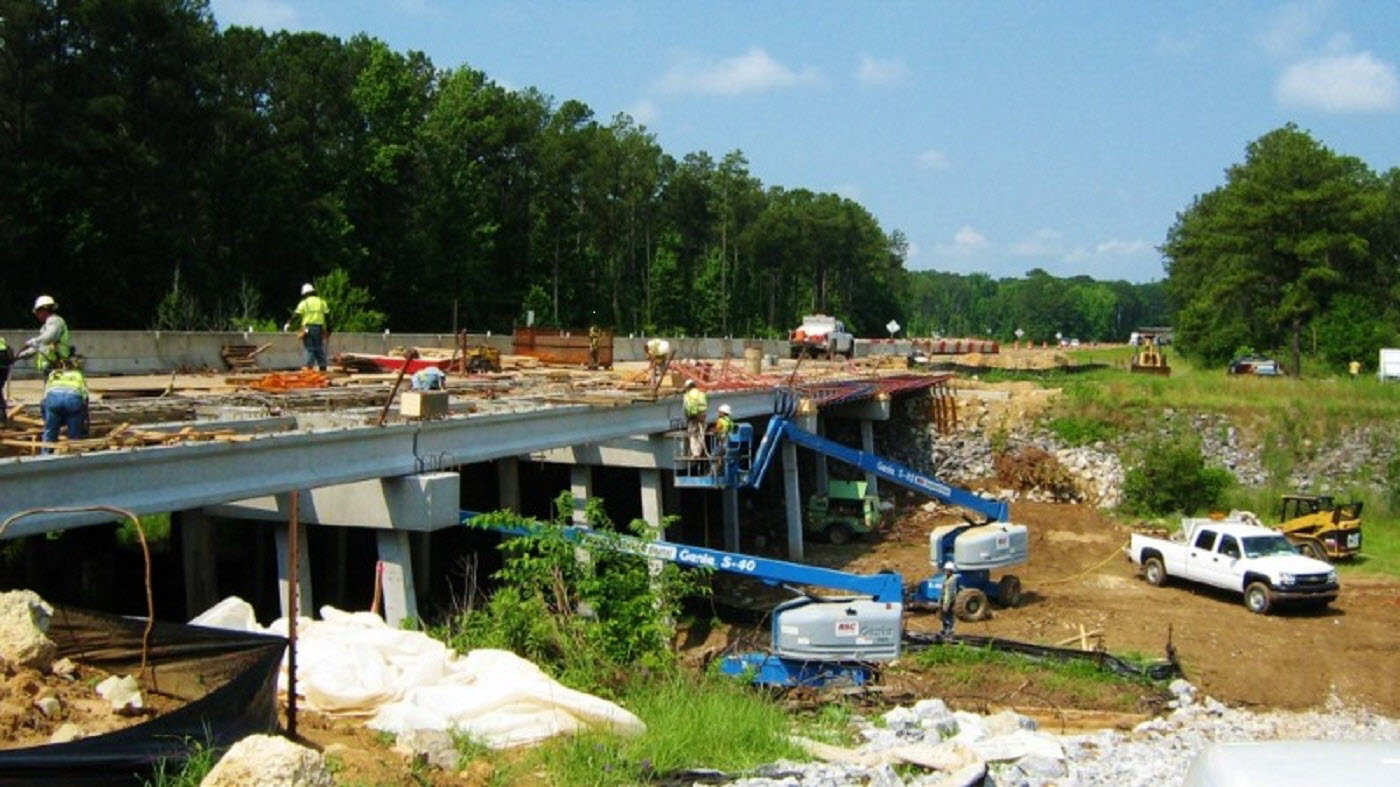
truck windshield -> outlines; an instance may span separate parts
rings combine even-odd
[[[1253,558],[1281,554],[1296,554],[1296,548],[1283,536],[1254,536],[1242,538],[1244,552],[1246,557]]]

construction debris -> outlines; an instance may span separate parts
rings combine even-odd
[[[299,389],[324,388],[329,387],[330,383],[325,374],[311,370],[302,370],[297,372],[281,373],[270,373],[250,383],[248,387],[257,390],[274,393],[288,390]]]

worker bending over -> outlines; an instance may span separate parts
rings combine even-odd
[[[74,349],[66,321],[57,313],[58,305],[51,296],[41,295],[35,300],[33,312],[42,325],[38,335],[27,340],[24,348],[15,357],[20,360],[34,355],[36,368],[41,371],[46,372],[73,357]]]
[[[686,428],[688,439],[688,456],[697,458],[705,456],[704,435],[708,406],[707,396],[704,391],[698,388],[694,380],[687,380],[684,385],[683,408],[686,420]]]
[[[85,438],[88,432],[88,390],[83,372],[72,361],[64,361],[51,371],[47,377],[41,407],[44,425],[43,436],[44,447],[42,453],[48,454],[53,452],[52,444],[58,443],[60,428],[65,429],[69,441]]]
[[[444,390],[446,383],[446,374],[439,368],[435,366],[427,366],[410,376],[410,389],[416,391],[423,391]]]
[[[660,380],[666,366],[669,362],[672,351],[669,341],[654,338],[646,341],[645,350],[648,362],[649,382],[650,387],[654,389],[659,386]]]
[[[951,636],[954,630],[956,598],[961,585],[961,581],[954,562],[948,561],[943,565],[944,573],[940,597],[940,610],[942,622],[942,636]]]
[[[297,305],[291,318],[283,327],[283,331],[290,331],[294,322],[300,325],[300,331],[306,356],[305,368],[310,369],[313,365],[323,372],[327,370],[325,342],[329,333],[328,317],[329,313],[328,304],[316,294],[314,286],[310,283],[304,283],[301,289],[302,299]]]

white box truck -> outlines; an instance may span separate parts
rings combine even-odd
[[[1383,382],[1390,380],[1400,380],[1400,348],[1383,348],[1379,350],[1378,378]]]

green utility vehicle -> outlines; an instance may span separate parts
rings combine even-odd
[[[817,494],[810,498],[807,510],[806,523],[807,530],[836,545],[846,544],[854,538],[869,532],[880,525],[882,518],[879,496],[867,495],[867,481],[846,481],[833,479],[828,481],[828,493],[824,495]]]

